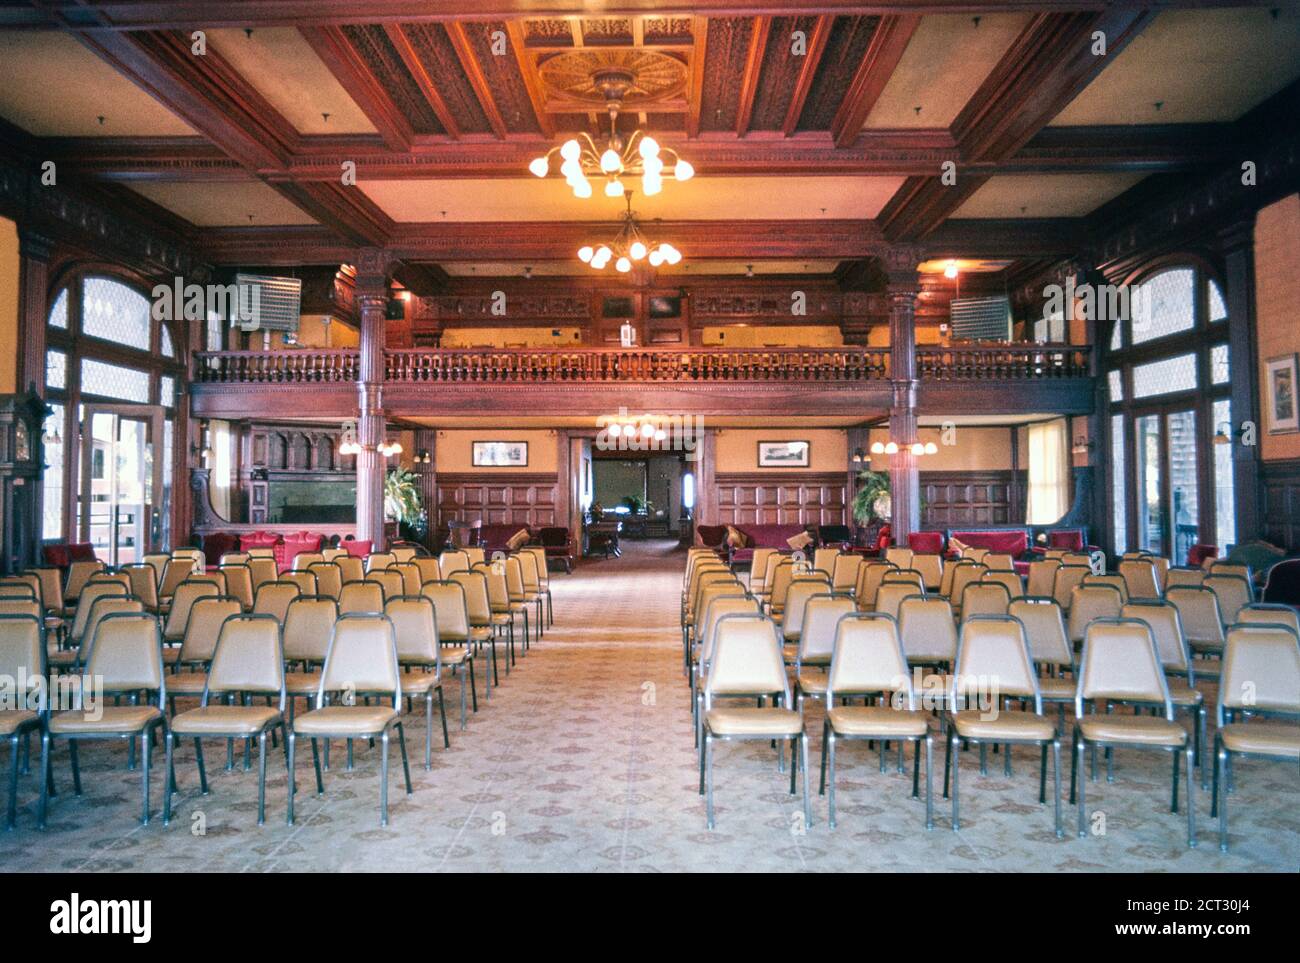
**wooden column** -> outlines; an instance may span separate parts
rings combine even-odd
[[[706,427],[702,438],[697,439],[697,460],[690,464],[696,475],[696,500],[693,524],[697,527],[702,524],[715,525],[719,523],[715,474],[716,468],[716,429]],[[694,532],[690,542],[694,545]]]
[[[424,452],[428,453],[430,460],[413,466],[419,480],[421,496],[428,518],[428,527],[425,539],[425,546],[435,550],[439,524],[437,501],[436,473],[437,461],[436,441],[437,433],[435,428],[417,428],[414,433],[414,447],[413,458]]]
[[[1224,296],[1228,312],[1229,352],[1231,367],[1231,430],[1236,516],[1236,544],[1242,544],[1260,536],[1262,530],[1260,473],[1258,435],[1262,425],[1257,380],[1257,348],[1254,333],[1254,289],[1253,234],[1254,219],[1253,215],[1222,231],[1221,237],[1224,247]],[[1242,445],[1241,426],[1247,420],[1257,424],[1256,445]],[[1202,541],[1209,541],[1208,533],[1202,531]],[[1226,546],[1221,546],[1221,554],[1226,553]]]
[[[386,330],[386,310],[388,297],[387,264],[381,253],[367,251],[359,257],[356,284],[356,296],[361,320],[358,393],[358,441],[361,449],[356,458],[357,482],[356,524],[358,540],[371,540],[376,551],[385,547],[384,504],[385,457],[377,449],[385,439],[385,418],[383,408],[384,349]]]
[[[48,311],[48,264],[50,253],[50,243],[45,237],[24,230],[20,235],[19,300],[19,334],[21,345],[18,360],[16,386],[19,393],[30,390],[44,399],[45,393],[46,349],[46,331]]]
[[[915,342],[915,308],[919,285],[916,269],[918,258],[916,253],[907,247],[890,251],[887,265],[889,273],[888,294],[890,314],[890,358],[893,393],[889,422],[890,439],[899,445],[899,450],[890,459],[892,513],[890,518],[895,544],[907,546],[910,534],[920,528],[920,490],[918,464],[908,446],[917,440],[917,388]]]
[[[846,501],[844,524],[855,529],[857,523],[853,516],[853,504],[858,488],[858,474],[873,467],[865,458],[869,458],[870,429],[862,426],[856,426],[848,429],[846,433],[846,441],[848,458],[845,497]],[[853,461],[854,452],[859,449],[863,452],[864,461],[858,464]]]

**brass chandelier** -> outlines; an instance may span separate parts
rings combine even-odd
[[[584,245],[576,252],[579,259],[596,270],[603,270],[613,258],[617,272],[626,273],[632,269],[633,263],[646,259],[653,268],[665,264],[675,265],[682,259],[681,252],[665,241],[654,246],[644,235],[631,207],[632,191],[628,190],[624,194],[626,206],[617,235],[609,242],[596,245]]]

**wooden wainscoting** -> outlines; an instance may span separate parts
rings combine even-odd
[[[844,524],[846,517],[846,473],[807,472],[778,475],[761,472],[720,473],[715,476],[716,501],[718,524],[793,524],[816,525]]]
[[[1284,548],[1290,553],[1300,551],[1300,458],[1280,461],[1261,461],[1261,478],[1262,502],[1260,509],[1262,536],[1266,541]]]
[[[560,524],[558,507],[561,494],[558,475],[554,473],[530,473],[460,474],[439,472],[436,476],[437,504],[437,523],[441,528],[454,519],[469,521],[481,520],[484,525],[505,524],[527,525],[535,528]]]
[[[939,530],[966,527],[1020,526],[1024,524],[1024,497],[1025,473],[1008,470],[985,471],[921,471],[920,476],[923,509],[921,526],[923,530]]]

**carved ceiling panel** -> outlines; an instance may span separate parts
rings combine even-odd
[[[468,79],[466,72],[445,28],[440,24],[409,24],[403,29],[424,68],[450,112],[459,131],[466,133],[491,133],[491,125]]]
[[[704,88],[701,93],[700,125],[702,130],[709,131],[735,130],[739,108],[739,92],[755,21],[750,18],[711,18],[708,22]]]
[[[584,48],[555,54],[539,63],[538,68],[548,103],[558,108],[604,110],[607,96],[597,80],[602,72],[622,72],[633,78],[623,97],[623,109],[633,111],[655,106],[663,107],[684,94],[689,76],[687,63],[679,56],[636,48],[622,49],[599,49]]]
[[[491,90],[496,106],[510,133],[540,133],[540,128],[519,63],[508,44],[502,42],[506,34],[506,23],[497,21],[482,23],[465,23],[462,28]]]
[[[808,47],[818,18],[810,16],[800,17],[778,17],[773,19],[762,56],[762,64],[750,124],[752,130],[774,130],[781,129],[801,72],[809,54]]]
[[[414,79],[406,68],[382,26],[376,25],[342,26],[343,33],[411,126],[412,130],[420,134],[443,134],[445,130]]]
[[[829,130],[844,98],[879,26],[880,18],[872,16],[835,17],[805,104],[798,121],[797,130]]]

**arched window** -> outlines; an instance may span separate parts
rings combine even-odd
[[[51,299],[47,330],[46,397],[52,412],[46,421],[43,536],[48,540],[93,541],[101,557],[117,565],[136,560],[151,548],[170,545],[169,503],[176,454],[177,388],[186,373],[176,348],[183,332],[153,317],[150,301],[143,287],[99,271],[83,270],[64,275]]]
[[[1223,551],[1236,540],[1232,453],[1233,433],[1230,400],[1231,359],[1229,353],[1228,311],[1220,284],[1200,262],[1165,264],[1134,277],[1129,283],[1127,319],[1114,324],[1106,365],[1109,410],[1111,530],[1113,551],[1146,550],[1171,557],[1176,564],[1184,564],[1191,544],[1213,541]]]

